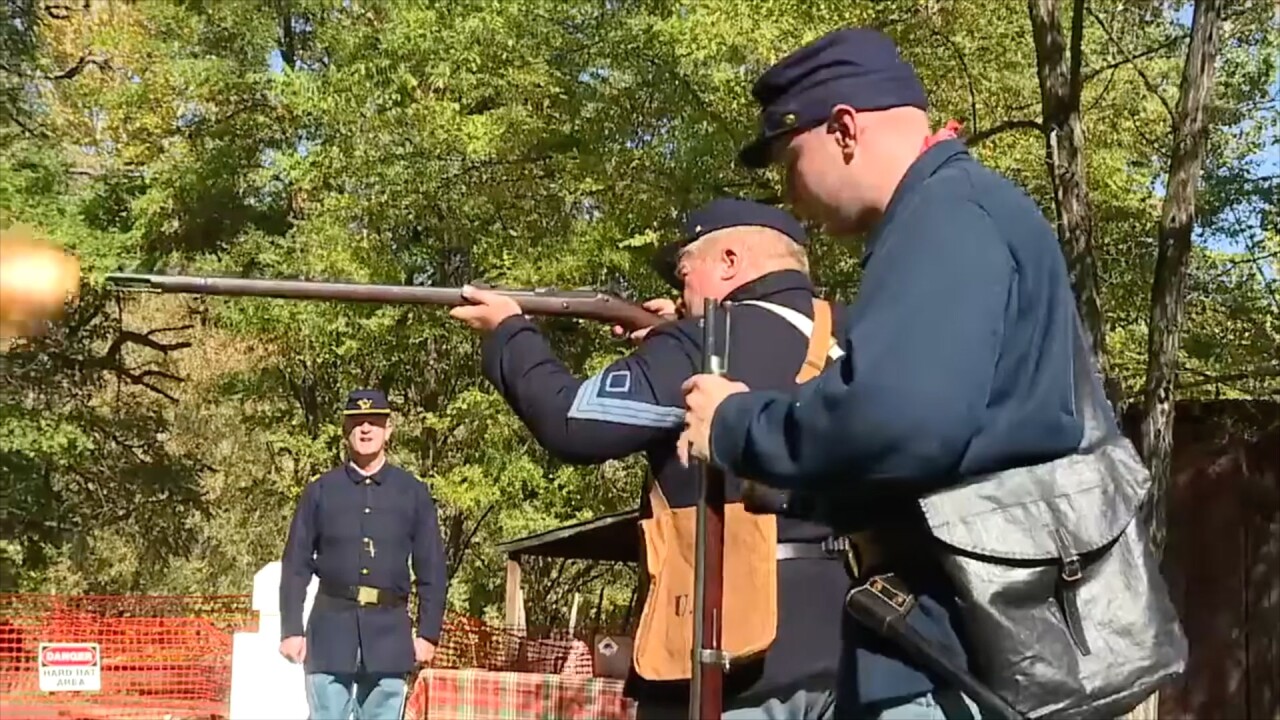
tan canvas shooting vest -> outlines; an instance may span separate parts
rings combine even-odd
[[[695,507],[670,508],[655,478],[651,483],[649,495],[653,517],[639,521],[645,548],[643,579],[646,585],[644,605],[634,641],[634,665],[640,676],[652,681],[690,680],[693,642],[695,552],[697,531]],[[734,663],[750,660],[764,653],[774,641],[777,627],[777,521],[775,515],[749,513],[741,501],[724,503],[722,647]],[[832,333],[831,306],[826,300],[814,299],[814,317],[806,357],[795,381],[802,384],[820,373],[831,356],[838,355]],[[780,314],[788,309],[750,301]]]

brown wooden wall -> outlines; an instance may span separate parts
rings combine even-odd
[[[1280,402],[1218,401],[1178,404],[1173,478],[1169,499],[1169,533],[1163,568],[1188,635],[1191,659],[1184,680],[1161,694],[1160,718],[1232,718],[1262,720],[1280,719]]]

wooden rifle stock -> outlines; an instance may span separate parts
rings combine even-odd
[[[689,718],[721,718],[723,698],[723,677],[729,661],[722,648],[723,610],[723,563],[725,480],[724,472],[708,462],[701,462],[700,488],[696,520],[694,624],[692,677],[689,707]],[[717,300],[706,299],[702,318],[703,340],[703,372],[722,376],[727,370],[729,330],[729,315]]]
[[[171,275],[109,274],[106,278],[108,284],[118,289],[167,293],[380,303],[385,304],[421,304],[451,306],[469,305],[458,287],[405,286],[294,280],[275,280]],[[475,285],[515,300],[526,315],[571,317],[618,324],[631,331],[665,323],[664,318],[612,294],[592,290],[524,289],[498,289]]]

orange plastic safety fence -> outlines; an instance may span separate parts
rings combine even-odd
[[[228,716],[233,632],[256,630],[256,614],[251,609],[249,596],[65,596],[0,594],[0,716],[3,720],[58,718],[120,718],[130,720],[149,718],[224,718]],[[98,643],[101,667],[101,691],[41,692],[39,685],[38,655],[40,643]]]
[[[0,720],[103,719],[107,718],[188,720],[228,717],[233,633],[257,631],[257,617],[247,596],[77,596],[0,594]],[[573,636],[563,629],[519,630],[494,626],[464,615],[448,612],[432,667],[592,676],[593,664],[589,643],[592,630],[583,628]],[[97,643],[101,656],[101,691],[41,692],[38,659],[40,643]]]

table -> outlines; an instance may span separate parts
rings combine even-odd
[[[410,689],[403,717],[407,720],[536,720],[635,720],[635,703],[623,695],[623,681],[616,679],[548,674],[486,671],[479,669],[428,669],[421,671]]]

